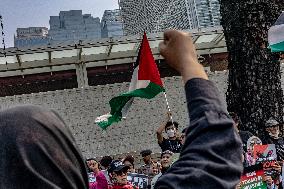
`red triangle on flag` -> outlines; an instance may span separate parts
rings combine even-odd
[[[151,50],[146,34],[147,33],[144,33],[142,43],[140,47],[139,54],[139,65],[138,76],[138,80],[150,80],[150,82],[152,82],[162,87],[164,87],[163,86],[158,69]]]

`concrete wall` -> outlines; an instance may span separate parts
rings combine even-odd
[[[105,131],[101,130],[95,123],[95,118],[110,111],[108,101],[113,97],[128,90],[129,83],[119,83],[110,85],[100,86],[78,89],[72,89],[57,91],[7,97],[0,98],[1,109],[20,104],[31,104],[40,105],[49,108],[55,109],[64,119],[74,135],[85,157],[90,157],[107,155],[111,155],[133,151],[139,151],[145,149],[151,149],[155,152],[161,151],[157,143],[155,131],[164,119],[167,111],[164,96],[165,95],[161,94],[153,100],[136,99],[128,115],[127,119],[117,124],[112,125]],[[173,116],[180,124],[180,130],[188,124],[188,117],[185,97],[184,92],[183,83],[180,77],[173,77],[171,78],[165,78],[164,82],[167,92],[169,103],[173,111]],[[209,72],[209,76],[216,84],[223,95],[226,90],[227,72]]]

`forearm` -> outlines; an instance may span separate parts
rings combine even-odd
[[[202,65],[198,63],[197,58],[195,59],[190,60],[192,61],[187,61],[189,62],[187,66],[186,67],[185,65],[183,70],[181,70],[181,75],[183,79],[185,85],[189,80],[196,78],[198,78],[208,80],[208,77],[205,71],[203,66]]]
[[[162,136],[162,133],[164,130],[167,122],[163,122],[159,127],[156,132],[157,134],[161,134]]]

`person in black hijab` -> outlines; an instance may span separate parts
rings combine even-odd
[[[54,112],[39,107],[38,106],[20,106],[0,111],[0,188],[11,189],[68,189],[88,189],[88,177],[84,161],[72,135],[62,119]]]

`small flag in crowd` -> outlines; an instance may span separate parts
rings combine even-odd
[[[275,24],[270,28],[268,32],[268,36],[269,48],[270,48],[272,52],[284,52],[284,12],[282,12],[282,13],[278,19],[277,20]]]
[[[131,82],[129,87],[129,91],[111,99],[109,102],[111,108],[111,112],[105,115],[96,118],[95,122],[103,129],[105,129],[113,123],[121,121],[122,118],[125,118],[128,111],[134,99],[134,97],[138,97],[142,98],[151,99],[153,98],[161,92],[164,92],[164,88],[162,83],[158,69],[153,56],[151,50],[146,34],[144,32],[142,43],[141,43],[138,55],[132,77]]]

